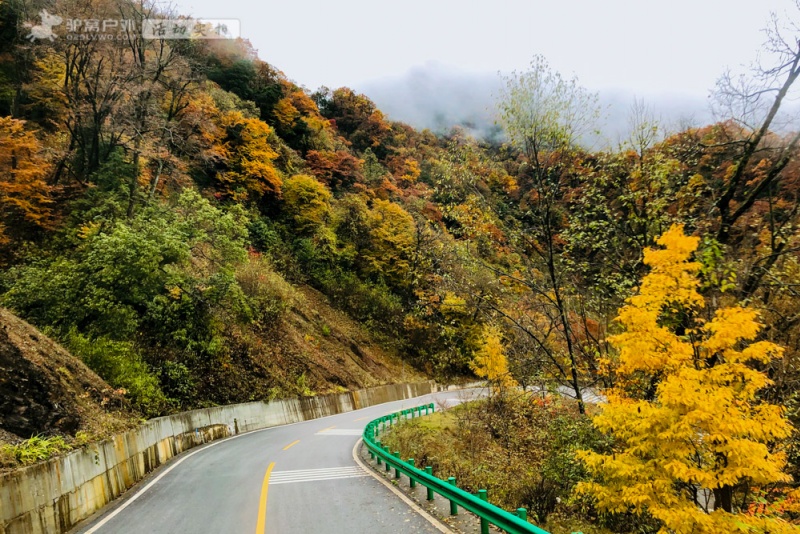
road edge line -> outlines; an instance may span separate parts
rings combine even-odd
[[[356,443],[352,452],[353,457],[357,464],[370,475],[386,487],[396,495],[411,508],[425,519],[441,532],[447,534],[453,534],[454,531],[450,529],[437,519],[430,514],[415,502],[409,498],[403,493],[382,477],[376,474],[373,469],[365,464],[358,455],[357,451],[359,447],[364,441],[361,437]]]

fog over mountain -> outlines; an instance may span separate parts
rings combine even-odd
[[[502,90],[503,82],[501,74],[466,72],[436,63],[429,63],[412,69],[403,76],[382,78],[357,85],[353,88],[369,96],[391,119],[406,122],[418,128],[428,128],[439,133],[446,132],[455,126],[461,126],[478,137],[495,138],[502,134],[495,123],[495,103]],[[589,89],[598,92],[604,114],[598,126],[601,134],[584,139],[585,144],[598,148],[616,145],[626,138],[629,130],[628,118],[635,99],[643,100],[667,131],[673,131],[687,127],[707,124],[713,121],[707,97],[700,95],[658,93],[654,94],[635,94],[624,89]]]

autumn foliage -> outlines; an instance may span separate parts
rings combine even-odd
[[[333,190],[349,187],[358,182],[364,181],[361,169],[361,161],[345,151],[324,151],[310,150],[306,156],[306,161],[315,177]]]
[[[49,171],[49,165],[43,155],[42,146],[32,131],[26,130],[24,121],[6,117],[0,117],[0,204],[2,208],[0,227],[0,242],[7,242],[10,226],[17,224],[26,224],[43,228],[49,227],[51,223],[51,206],[50,189],[45,180]]]
[[[362,340],[374,340],[404,364],[443,382],[481,378],[503,389],[484,435],[501,436],[520,451],[558,451],[556,463],[535,459],[548,472],[525,474],[516,499],[542,520],[568,508],[602,529],[644,533],[658,527],[670,532],[777,531],[800,518],[794,486],[800,472],[800,292],[800,133],[776,129],[789,121],[730,116],[715,124],[668,134],[642,105],[632,110],[630,138],[603,150],[585,146],[601,128],[599,98],[537,56],[526,71],[508,76],[498,104],[498,134],[475,140],[465,128],[431,133],[389,119],[369,97],[346,87],[309,91],[263,59],[246,40],[141,40],[135,32],[116,40],[29,42],[16,30],[34,14],[21,2],[0,2],[0,303],[68,344],[147,415],[204,406],[360,387],[383,379]],[[740,109],[757,109],[772,98],[777,109],[800,73],[796,37],[771,47],[782,57],[754,95],[740,95]],[[161,18],[159,3],[92,0],[62,4],[64,19]],[[302,293],[326,300],[359,323],[359,332],[333,332],[315,316],[293,316]],[[550,414],[554,433],[569,418],[557,447],[533,425],[542,447],[526,448],[519,420],[548,409],[547,393],[571,397]],[[304,347],[323,338],[350,346],[357,361],[332,382],[325,377],[343,361],[332,352],[310,365]],[[594,400],[606,390],[609,399],[591,425]],[[576,461],[575,442],[596,444]],[[583,495],[567,503],[576,481],[583,480]],[[502,411],[503,397],[513,398],[519,409]],[[589,440],[573,440],[573,430],[592,434]],[[514,466],[529,462],[514,451]]]
[[[483,330],[483,338],[480,347],[476,353],[471,366],[477,376],[485,378],[493,385],[502,389],[516,386],[516,382],[509,372],[507,359],[504,352],[505,351],[502,340],[502,333],[497,327],[491,326],[486,326]]]
[[[280,195],[282,181],[272,161],[277,158],[277,154],[270,144],[271,128],[263,122],[255,119],[246,118],[234,113],[227,117],[224,123],[227,134],[221,150],[225,167],[216,176],[221,188],[225,195],[235,200],[258,199],[267,194]]]
[[[645,250],[644,261],[650,268],[637,294],[628,299],[618,318],[625,331],[609,339],[619,351],[618,386],[608,393],[608,401],[594,419],[595,426],[614,437],[617,444],[612,455],[586,451],[581,455],[596,481],[582,483],[580,491],[595,498],[600,511],[649,513],[663,524],[662,532],[693,533],[770,532],[796,531],[778,517],[748,514],[748,498],[753,489],[791,481],[785,472],[786,454],[779,445],[792,431],[782,408],[759,399],[759,392],[772,383],[760,367],[781,356],[783,349],[769,341],[754,341],[761,328],[754,310],[739,306],[719,308],[709,320],[704,319],[705,300],[698,292],[700,263],[691,260],[700,239],[684,235],[681,225],[675,225],[656,241],[662,248]]]

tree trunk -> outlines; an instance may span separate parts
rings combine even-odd
[[[153,198],[159,182],[163,167],[163,160],[158,160],[158,166],[156,174],[151,183],[150,190],[148,196],[148,202]]]
[[[715,509],[721,509],[731,514],[733,510],[733,487],[728,485],[720,488],[714,489],[714,498],[715,502],[714,505]]]
[[[130,219],[133,215],[138,185],[140,158],[140,138],[137,136],[134,143],[133,162],[133,174],[129,186],[129,199],[126,216]]]

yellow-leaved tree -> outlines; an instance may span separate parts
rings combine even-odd
[[[312,235],[319,232],[330,221],[331,215],[330,201],[332,196],[327,187],[312,176],[300,174],[291,177],[283,184],[283,193],[284,205],[287,212],[293,219],[295,226],[294,230],[300,235]]]
[[[477,376],[485,378],[493,385],[502,388],[516,387],[517,383],[510,374],[500,329],[492,325],[484,325],[482,335],[482,340],[479,348],[476,352],[473,360],[470,365]]]
[[[216,178],[224,193],[233,200],[240,201],[250,198],[256,200],[268,194],[281,195],[282,179],[273,162],[279,156],[271,144],[274,135],[272,129],[264,122],[257,119],[244,117],[241,112],[234,111],[223,114],[221,121],[226,131],[226,137],[223,144],[218,151],[226,165],[225,171],[217,174]]]
[[[752,497],[767,486],[789,482],[790,478],[784,471],[786,457],[779,444],[791,431],[781,407],[759,400],[758,392],[770,383],[762,366],[783,353],[781,347],[766,341],[754,341],[761,327],[755,310],[738,306],[723,308],[704,319],[705,300],[698,292],[700,264],[690,260],[700,239],[684,235],[683,226],[675,225],[656,241],[663,249],[645,249],[644,260],[651,270],[643,279],[638,294],[629,299],[618,315],[624,332],[609,339],[619,352],[618,382],[593,422],[600,430],[616,438],[612,454],[581,451],[580,455],[594,479],[579,485],[578,492],[594,497],[600,511],[647,513],[659,520],[665,533],[797,532],[797,528],[776,515],[753,512]]]
[[[400,286],[408,283],[408,279],[412,269],[412,259],[414,251],[416,230],[413,217],[399,204],[387,200],[375,199],[368,215],[368,224],[370,228],[370,245],[363,255],[369,273],[380,276],[391,285]]]

